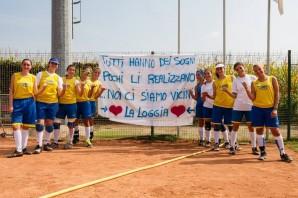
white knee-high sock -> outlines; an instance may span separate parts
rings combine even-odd
[[[94,125],[90,126],[90,132],[94,132],[94,126],[92,126]]]
[[[265,145],[265,139],[264,134],[260,135],[257,134],[257,142],[259,146],[260,147],[266,146]]]
[[[54,129],[54,142],[58,144],[59,137],[60,129]]]
[[[22,149],[26,148],[28,143],[29,131],[28,129],[25,130],[24,128],[22,131]]]
[[[281,135],[276,137],[275,136],[275,141],[280,153],[280,155],[285,154],[284,143],[282,136]]]
[[[50,141],[51,133],[50,133],[46,131],[45,134],[45,144],[50,144]]]
[[[199,127],[199,134],[200,140],[204,140],[204,128],[203,127]]]
[[[237,132],[236,131],[232,131],[231,134],[231,138],[230,136],[231,141],[231,145],[234,149],[235,145],[237,138]]]
[[[14,131],[14,138],[16,147],[16,151],[21,152],[22,152],[22,136],[21,131],[22,130],[18,129]]]
[[[42,147],[43,143],[43,131],[37,131],[37,141],[39,146]]]
[[[215,144],[219,144],[219,131],[214,131],[214,138]]]
[[[254,131],[250,132],[249,131],[250,137],[251,145],[253,148],[256,147],[256,132]]]
[[[210,141],[211,137],[210,139],[211,133],[211,131],[209,130],[205,130],[206,137],[206,141],[210,142]]]
[[[90,139],[90,127],[85,127],[85,134],[86,140],[89,139]]]
[[[70,128],[69,131],[69,143],[72,144],[73,140],[74,132],[74,128]]]
[[[223,137],[225,142],[229,142],[228,133],[226,130],[223,132],[222,131]]]

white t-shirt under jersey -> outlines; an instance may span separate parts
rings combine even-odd
[[[247,94],[242,84],[242,82],[245,82],[247,85],[249,90],[251,90],[251,84],[255,79],[256,81],[256,77],[252,75],[247,74],[243,77],[237,77],[233,82],[232,88],[232,92],[237,94],[237,96],[234,102],[233,110],[242,111],[251,111],[253,103],[252,102],[247,95]]]
[[[206,92],[209,94],[207,95],[213,96],[213,81],[211,82],[207,83],[209,82],[204,83],[201,87],[201,93]],[[213,108],[213,106],[214,100],[211,99],[206,97],[206,99],[203,104],[203,107],[209,108]]]

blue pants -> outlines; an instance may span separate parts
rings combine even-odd
[[[87,119],[91,118],[91,106],[89,101],[85,101],[81,102],[77,102],[77,117],[78,119],[82,118],[83,119]]]
[[[11,116],[12,124],[15,125],[19,125],[17,124],[23,125],[29,127],[35,127],[36,119],[36,104],[34,99],[32,98],[27,98],[23,99],[14,99],[13,102],[13,111]]]
[[[252,119],[253,127],[260,128],[266,126],[264,127],[274,128],[278,128],[279,126],[279,122],[278,117],[271,117],[271,113],[273,110],[273,108],[261,108],[253,106],[252,109]]]
[[[36,102],[37,119],[39,120],[42,119],[47,119],[54,120],[59,107],[58,104],[59,103],[50,103]]]
[[[241,111],[233,110],[232,113],[232,122],[235,123],[233,122],[237,123],[241,123],[243,119],[244,116],[246,122],[249,123],[251,122],[251,111]]]
[[[59,104],[59,109],[56,115],[56,118],[63,119],[67,116],[68,119],[76,118],[77,117],[76,113],[77,115],[77,105],[76,103],[74,104]]]
[[[224,119],[224,124],[226,125],[230,125],[232,124],[231,119],[232,121],[232,108],[228,108],[220,107],[214,105],[213,107],[212,114],[212,122],[215,124],[222,124],[222,119]]]

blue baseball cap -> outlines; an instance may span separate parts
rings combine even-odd
[[[59,61],[59,59],[57,58],[51,58],[49,61],[49,63],[54,63],[58,65],[60,64]]]

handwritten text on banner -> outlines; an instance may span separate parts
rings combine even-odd
[[[103,55],[100,57],[101,73],[101,81],[106,90],[99,100],[99,107],[98,111],[101,116],[107,117],[114,121],[139,125],[156,126],[176,126],[193,124],[193,115],[192,100],[189,94],[189,89],[193,88],[196,80],[195,73],[196,56],[192,55],[182,55],[160,56],[155,55],[149,56],[113,56]]]

